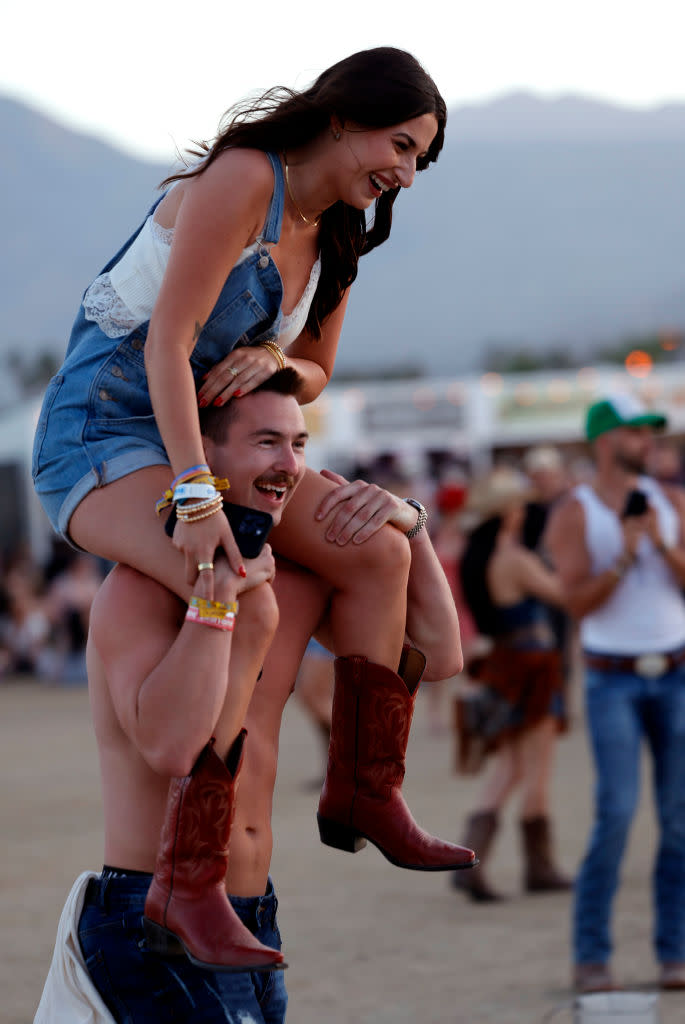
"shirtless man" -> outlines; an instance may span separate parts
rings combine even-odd
[[[269,875],[272,844],[270,819],[281,717],[307,638],[318,628],[326,639],[325,615],[330,595],[327,585],[308,572],[281,560],[274,581],[274,559],[267,544],[258,558],[246,561],[248,575],[242,580],[216,559],[213,598],[228,605],[239,598],[234,633],[185,620],[186,606],[157,583],[127,567],[117,565],[104,584],[92,608],[89,665],[92,710],[100,758],[105,819],[105,870],[87,883],[77,938],[87,968],[85,990],[102,1012],[97,1021],[210,1021],[279,1022],[284,1019],[287,997],[279,960],[280,938],[275,919],[276,901]],[[199,967],[185,956],[161,956],[152,950],[142,921],[160,844],[160,834],[174,787],[198,778],[197,765],[209,763],[220,779],[210,778],[208,788],[212,820],[223,821],[230,810],[222,788],[227,774],[229,790],[240,769],[240,792],[230,837],[230,857],[220,858],[221,886],[245,927],[245,955],[257,969],[226,973]],[[230,501],[268,511],[277,522],[304,469],[305,428],[302,413],[291,391],[276,394],[271,389],[287,370],[241,400],[210,415],[225,427],[212,437],[211,418],[204,420],[208,463],[216,474],[231,478]],[[411,540],[412,563],[408,591],[408,630],[414,642],[429,653],[427,678],[445,678],[461,668],[458,623],[450,591],[425,530]],[[406,532],[417,518],[411,506],[375,486],[326,474],[337,485],[322,506],[332,542],[350,543],[389,523]],[[233,687],[232,709],[245,690],[245,724],[250,739],[227,737],[222,715],[226,687]],[[55,1024],[63,1019],[55,1011],[37,1019]],[[265,672],[250,701],[249,694],[263,664]],[[195,592],[202,597],[204,571]]]

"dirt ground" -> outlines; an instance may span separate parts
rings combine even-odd
[[[450,889],[445,875],[404,871],[391,867],[372,846],[353,857],[320,845],[315,820],[317,794],[311,783],[322,769],[318,738],[297,704],[291,701],[284,722],[274,824],[276,849],[272,869],[280,900],[280,923],[288,960],[289,1020],[292,1024],[541,1024],[557,1007],[553,1022],[571,1021],[569,978],[569,899],[567,895],[526,896],[520,889],[520,864],[515,805],[506,817],[492,866],[493,879],[511,895],[506,904],[475,906]],[[0,876],[0,1023],[31,1024],[47,971],[62,903],[77,873],[101,866],[101,823],[96,756],[85,689],[57,689],[26,682],[0,685],[0,742],[2,849]],[[421,825],[456,840],[479,783],[453,774],[451,733],[433,735],[428,726],[426,694],[422,691],[417,705],[404,792]],[[646,767],[642,803],[633,831],[615,915],[616,972],[629,987],[651,989],[656,975],[651,942],[650,874],[655,834]],[[573,871],[581,855],[589,826],[592,780],[582,723],[576,718],[572,732],[561,741],[555,785],[556,827],[561,862]],[[685,1021],[685,995],[670,993],[659,999],[663,1024]]]

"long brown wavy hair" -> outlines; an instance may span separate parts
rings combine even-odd
[[[225,150],[235,147],[251,148],[278,153],[305,145],[327,130],[334,115],[343,123],[351,121],[369,128],[386,128],[431,112],[437,118],[438,130],[425,157],[417,161],[417,170],[422,170],[436,160],[443,146],[447,112],[445,103],[434,82],[414,57],[405,51],[390,47],[378,47],[353,54],[323,71],[309,88],[298,92],[280,87],[269,90],[256,100],[246,100],[232,107],[223,115],[215,141],[196,144],[199,148],[188,152],[203,159],[199,165],[172,175],[161,183],[163,187],[176,180],[199,175]],[[386,240],[390,234],[393,204],[399,192],[399,188],[385,192],[376,200],[373,220],[367,228],[366,213],[339,200],[322,214],[319,239],[322,267],[321,276],[306,324],[309,335],[318,341],[323,321],[339,304],[345,291],[356,278],[359,258]]]

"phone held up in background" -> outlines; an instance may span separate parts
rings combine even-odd
[[[622,518],[638,517],[644,515],[648,509],[648,505],[645,493],[638,489],[634,489],[629,492],[622,514]]]
[[[251,508],[240,505],[224,502],[224,510],[240,553],[246,558],[256,558],[261,551],[273,525],[273,520],[270,514]],[[165,532],[172,538],[177,519],[175,507],[173,507],[165,524]]]

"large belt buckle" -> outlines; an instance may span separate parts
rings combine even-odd
[[[656,653],[647,653],[636,658],[635,665],[635,670],[637,674],[645,678],[652,679],[656,678],[665,674],[668,668],[668,659],[664,654]]]

